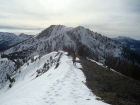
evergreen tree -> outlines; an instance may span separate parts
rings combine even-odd
[[[34,62],[34,58],[32,58],[31,61],[32,64]]]
[[[46,68],[47,64],[45,61],[43,68]]]
[[[87,54],[87,53],[84,48],[84,46],[80,46],[78,49],[77,54],[78,52],[78,55],[82,56],[86,56]]]
[[[7,79],[12,83],[12,81],[11,77],[7,74],[5,75],[7,75]]]

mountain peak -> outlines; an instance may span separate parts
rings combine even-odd
[[[82,26],[77,26],[76,28],[80,29],[82,28],[86,29]]]
[[[47,28],[54,28],[55,27],[60,28],[67,27],[64,25],[52,25]]]
[[[55,37],[61,34],[62,36],[62,34],[66,34],[66,32],[72,29],[71,27],[67,27],[63,25],[51,25],[51,26],[43,30],[37,37],[38,38],[46,37],[47,38],[51,36],[51,37]]]

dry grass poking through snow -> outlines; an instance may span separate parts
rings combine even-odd
[[[86,77],[86,85],[91,89],[93,93],[100,97],[101,97],[101,99],[110,104],[117,105],[139,105],[140,103],[140,82],[137,81],[127,77],[114,72],[98,65],[95,63],[85,59],[81,57],[79,57],[80,59],[80,61],[83,67],[82,69]],[[99,98],[98,99],[99,101]]]

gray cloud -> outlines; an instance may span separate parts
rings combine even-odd
[[[119,36],[121,35],[126,36],[130,36],[134,38],[138,38],[138,36],[140,40],[140,29],[139,31],[140,25],[140,1],[138,0],[106,0],[108,1],[100,0],[87,0],[89,1],[81,0],[19,0],[0,0],[0,29],[8,29],[12,30],[16,29],[23,30],[37,30],[48,27],[49,26],[53,24],[61,24],[72,27],[77,27],[75,26],[81,25],[87,28],[89,28],[102,34],[111,37]],[[26,27],[28,26],[29,28]],[[38,27],[40,28],[35,28]]]
[[[44,28],[35,28],[29,27],[31,28],[27,27],[22,27],[10,26],[1,26],[0,24],[0,29],[5,29],[16,30],[14,29],[19,30],[42,30]]]

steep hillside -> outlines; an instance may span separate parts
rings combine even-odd
[[[31,35],[27,35],[22,33],[23,34],[17,35],[13,33],[4,32],[0,32],[0,51],[5,49],[11,46],[21,42],[30,38],[34,36]]]
[[[100,105],[108,105],[102,101],[96,100],[96,96],[89,90],[85,84],[86,80],[84,75],[82,71],[78,68],[82,68],[81,64],[77,62],[75,67],[72,63],[72,58],[69,56],[65,56],[68,54],[62,51],[58,53],[57,52],[53,52],[49,54],[39,57],[39,55],[34,57],[34,60],[31,60],[31,59],[20,68],[18,73],[12,77],[15,79],[15,82],[11,84],[12,86],[10,89],[9,86],[10,82],[8,80],[6,83],[0,91],[0,105],[32,105],[30,104],[37,105],[93,105],[91,104]],[[77,60],[79,60],[78,57]]]
[[[117,44],[112,40],[95,32],[90,31],[89,29],[85,29],[84,27],[79,26],[75,28],[70,28],[65,26],[59,25],[53,25],[48,28],[44,30],[38,35],[35,37],[20,44],[2,53],[5,54],[20,53],[20,55],[25,55],[29,57],[32,57],[38,54],[43,54],[47,52],[59,50],[64,49],[70,49],[77,50],[80,46],[84,46],[85,49],[87,49],[88,53],[93,56],[97,56],[98,57],[100,62],[104,62],[105,58],[105,55],[109,53],[116,57],[124,58],[123,57],[123,48],[118,44]]]
[[[100,63],[90,59],[86,59],[82,57],[79,57],[80,59],[81,64],[83,68],[82,69],[86,77],[86,85],[91,89],[93,93],[100,97],[99,100],[103,100],[108,103],[112,105],[139,105],[140,101],[140,82],[128,77],[121,74],[112,69],[107,69],[107,67]],[[124,67],[126,66],[124,65],[123,65]]]
[[[5,83],[7,79],[6,80],[6,75],[7,73],[11,76],[15,74],[15,68],[16,70],[15,63],[13,61],[6,59],[8,58],[1,59],[0,57],[0,90],[2,87],[3,83]]]
[[[113,40],[119,43],[124,47],[127,49],[132,51],[138,54],[139,56],[140,54],[140,41],[138,40],[131,39],[133,38],[118,36],[120,37],[114,38],[113,39]]]
[[[5,51],[1,52],[2,56],[2,58],[7,58],[11,60],[12,61],[20,61],[15,64],[17,68],[25,62],[30,59],[37,55],[44,55],[53,51],[64,50],[64,51],[68,51],[70,53],[76,52],[77,53],[81,52],[83,56],[87,56],[106,65],[107,65],[109,69],[110,67],[123,74],[131,77],[138,80],[140,79],[139,74],[139,67],[135,66],[136,65],[140,65],[140,56],[137,55],[124,48],[119,44],[109,38],[106,37],[101,35],[96,32],[94,32],[81,26],[79,26],[75,28],[68,27],[61,25],[53,25],[44,30],[39,34],[34,37],[31,38]],[[123,67],[124,63],[127,66]]]

